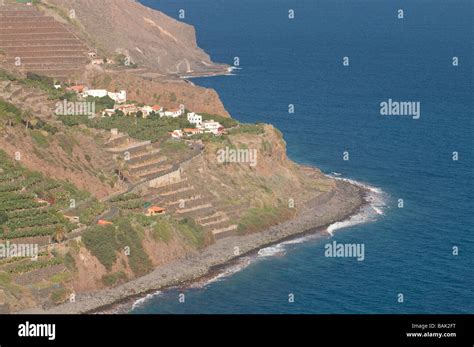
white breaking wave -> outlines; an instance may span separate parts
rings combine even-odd
[[[257,254],[258,257],[266,257],[279,255],[283,255],[285,254],[285,250],[283,245],[281,244],[277,244],[277,245],[266,247],[259,250]]]
[[[360,212],[351,216],[345,220],[333,223],[327,228],[327,232],[332,236],[335,231],[341,229],[350,227],[356,225],[375,221],[378,216],[384,215],[384,210],[386,207],[386,195],[381,188],[371,186],[367,184],[346,178],[336,177],[328,174],[329,177],[339,180],[347,182],[365,189],[369,192],[364,198],[368,204],[362,208]]]
[[[320,236],[317,234],[310,234],[281,242],[275,245],[263,248],[258,251],[257,256],[261,258],[275,256],[280,256],[286,254],[287,247],[285,246],[303,243],[308,241],[312,239],[318,238]]]
[[[142,306],[148,301],[154,297],[158,296],[163,293],[160,291],[158,291],[152,294],[147,294],[146,296],[135,301],[132,306],[132,310],[133,310],[138,307]]]

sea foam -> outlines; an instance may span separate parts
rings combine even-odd
[[[331,175],[326,175],[334,179],[344,181],[360,187],[366,190],[367,194],[363,197],[367,203],[359,212],[342,221],[336,222],[328,226],[327,231],[332,237],[336,230],[338,230],[356,225],[375,221],[380,216],[384,215],[384,210],[386,207],[387,194],[380,188],[371,186],[365,183],[346,178],[338,177]]]

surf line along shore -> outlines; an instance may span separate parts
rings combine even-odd
[[[342,221],[358,213],[368,202],[363,198],[369,193],[367,189],[346,181],[336,181],[336,188],[328,193],[324,193],[305,203],[297,217],[291,220],[273,226],[261,232],[248,235],[229,237],[218,241],[192,257],[173,261],[157,268],[147,275],[135,279],[116,287],[104,289],[88,293],[80,293],[76,295],[74,302],[69,302],[47,309],[32,309],[19,312],[25,314],[69,314],[96,313],[110,311],[117,305],[130,304],[148,294],[171,287],[182,286],[211,277],[225,268],[235,263],[239,258],[256,253],[259,249],[308,234],[314,234],[327,235],[326,228],[335,222]],[[234,254],[236,247],[240,250],[238,255]]]

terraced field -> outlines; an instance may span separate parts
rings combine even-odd
[[[45,177],[39,173],[30,171],[11,161],[4,152],[0,150],[0,212],[2,216],[0,227],[0,239],[17,240],[23,238],[38,237],[41,244],[47,244],[51,242],[51,238],[57,237],[61,234],[65,235],[74,229],[75,225],[70,223],[62,214],[60,210],[68,206],[72,200],[78,202],[88,196],[78,191],[72,186],[66,183],[53,180]]]
[[[113,138],[106,144],[110,146],[107,150],[117,159],[119,158],[123,160],[123,171],[132,182],[136,182],[149,179],[171,168],[172,166],[169,162],[167,157],[161,154],[157,144],[152,144],[151,141],[139,141],[132,139],[127,135],[122,135]]]
[[[44,304],[51,304],[62,295],[66,295],[67,291],[63,285],[68,275],[65,258],[49,249],[51,244],[65,240],[70,232],[77,228],[76,224],[70,222],[61,211],[73,201],[79,202],[88,196],[69,184],[44,177],[42,174],[25,169],[19,164],[10,160],[4,151],[0,151],[0,243],[3,249],[7,245],[18,247],[34,247],[37,257],[23,254],[8,257],[0,256],[0,285],[3,289],[0,293],[0,302],[7,296],[21,295],[25,288],[17,286],[27,286],[32,292],[41,291]],[[7,312],[11,307],[4,308],[0,307]],[[29,295],[24,293],[22,299]],[[17,302],[10,298],[9,302]]]
[[[87,55],[89,49],[82,41],[63,24],[57,21],[52,17],[46,16],[34,6],[18,5],[0,5],[0,52],[6,53],[6,64],[16,67],[25,72],[30,72],[53,77],[60,80],[64,80],[81,75],[88,60]]]

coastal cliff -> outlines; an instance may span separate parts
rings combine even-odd
[[[215,91],[199,87],[176,77],[182,73],[218,73],[226,70],[225,66],[212,63],[207,55],[196,46],[194,29],[130,0],[47,0],[38,4],[39,10],[58,17],[74,8],[75,18],[71,21],[62,17],[64,24],[105,57],[120,53],[131,57],[142,71],[124,66],[87,64],[80,81],[92,87],[126,91],[135,104],[159,104],[169,109],[183,105],[186,112],[202,113],[203,120],[220,126],[216,133],[202,132],[189,137],[173,138],[170,133],[193,126],[185,117],[144,116],[142,111],[129,115],[117,112],[110,116],[96,115],[56,114],[58,104],[83,100],[82,96],[56,86],[56,77],[12,69],[7,60],[2,62],[0,72],[0,205],[4,211],[0,225],[1,242],[37,244],[40,248],[35,262],[26,257],[0,259],[0,312],[91,312],[105,307],[125,298],[199,278],[213,272],[215,268],[266,245],[310,231],[324,233],[327,225],[346,218],[357,211],[364,203],[363,190],[356,186],[330,178],[317,169],[300,166],[286,156],[286,144],[281,133],[269,124],[241,124],[230,117]],[[18,8],[19,16],[43,18],[25,6]],[[13,26],[22,24],[4,16],[2,20]],[[93,101],[100,105],[105,101],[98,98]],[[8,48],[9,40],[0,43]]]

